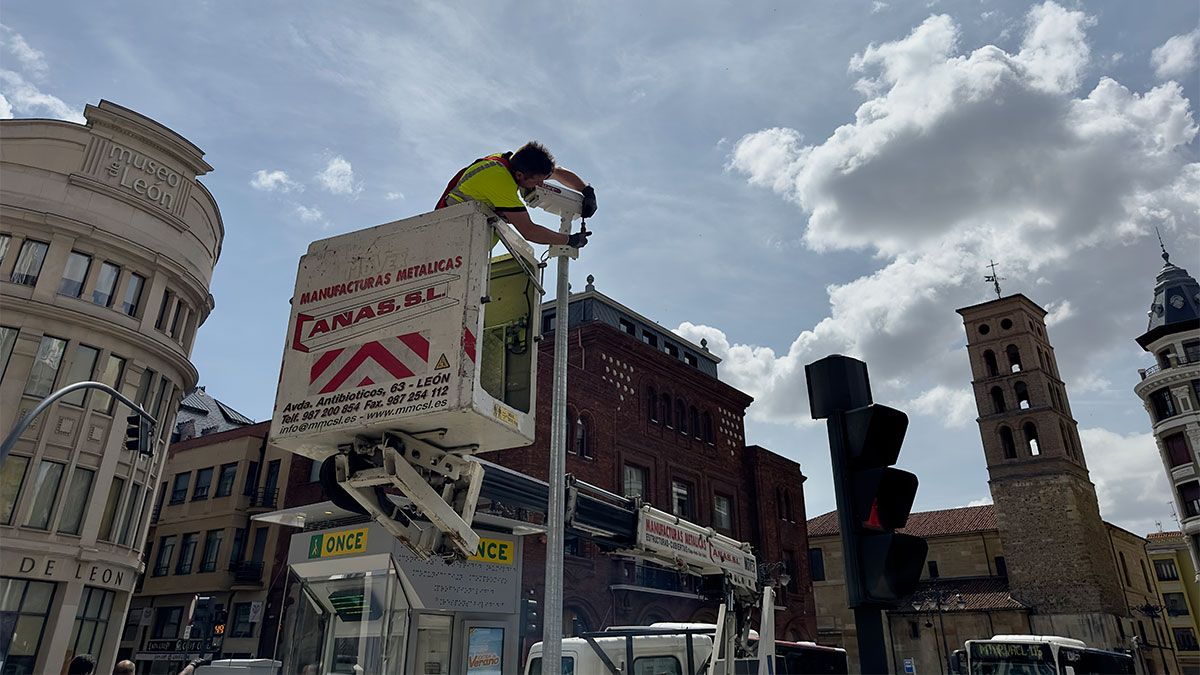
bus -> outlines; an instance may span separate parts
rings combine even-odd
[[[1061,675],[1134,674],[1135,670],[1133,657],[1126,653],[1090,648],[1080,640],[1055,636],[1031,635],[997,635],[991,639],[966,641],[965,650],[968,675]]]

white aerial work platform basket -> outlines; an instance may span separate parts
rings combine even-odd
[[[300,261],[270,438],[272,445],[321,461],[344,445],[396,431],[433,441],[439,449],[461,455],[526,445],[534,440],[537,312],[541,302],[541,269],[529,244],[483,204],[469,202],[402,220],[314,242]],[[498,237],[509,253],[492,259],[490,253]]]

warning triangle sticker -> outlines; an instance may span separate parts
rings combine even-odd
[[[449,363],[445,353],[442,353],[435,366],[435,370],[440,370],[449,368]]]

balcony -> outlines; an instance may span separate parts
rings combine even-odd
[[[263,581],[264,562],[260,561],[241,561],[232,564],[230,570],[233,574],[233,587],[261,588]]]
[[[1195,364],[1200,364],[1200,347],[1187,346],[1183,355],[1177,355],[1173,353],[1168,356],[1167,366],[1160,361],[1144,369],[1139,369],[1139,373],[1142,380],[1144,380],[1160,371],[1176,367]]]

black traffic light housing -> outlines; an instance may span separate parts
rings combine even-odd
[[[539,614],[539,604],[537,600],[532,598],[524,598],[521,600],[520,613],[520,630],[523,635],[530,636],[541,635],[542,631],[541,622],[541,618]]]
[[[923,539],[894,531],[905,526],[914,501],[919,479],[914,474],[892,467],[898,457],[908,423],[907,415],[901,411],[873,403],[865,362],[835,354],[806,366],[811,411],[813,418],[827,418],[839,521],[845,554],[848,602],[851,608],[893,608],[899,600],[915,591],[927,553],[927,544]]]
[[[126,450],[137,452],[144,455],[153,455],[153,424],[145,416],[137,411],[127,416],[127,426],[124,444]]]

